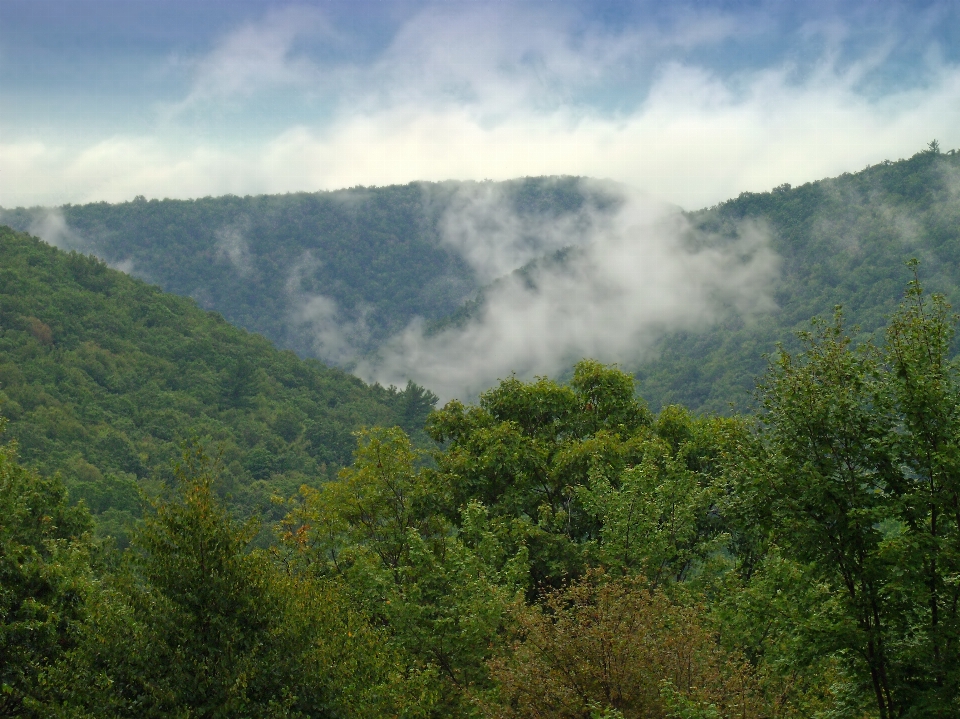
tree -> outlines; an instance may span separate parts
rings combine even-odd
[[[560,586],[566,577],[576,577],[586,570],[600,530],[596,517],[584,508],[576,487],[587,485],[591,470],[614,476],[640,458],[634,438],[653,421],[648,410],[635,395],[633,378],[616,368],[586,360],[577,364],[569,387],[543,377],[529,384],[511,377],[480,396],[479,406],[467,408],[455,400],[430,417],[428,433],[445,448],[435,456],[439,472],[450,488],[453,510],[472,500],[480,501],[493,516],[526,525],[525,543],[530,552],[532,586]]]
[[[72,687],[63,702],[65,714],[119,717],[374,717],[395,712],[404,688],[394,677],[394,658],[364,614],[351,607],[337,583],[316,582],[284,572],[264,551],[250,550],[257,523],[238,524],[217,501],[213,488],[217,468],[195,444],[185,452],[184,460],[177,468],[178,492],[171,501],[159,502],[134,537],[124,571],[108,581],[92,610],[92,628],[69,669]]]
[[[894,420],[884,403],[878,357],[869,345],[853,352],[838,312],[833,325],[817,324],[817,333],[803,334],[807,351],[797,359],[782,350],[763,385],[768,454],[762,468],[769,483],[767,500],[774,519],[776,541],[789,550],[791,556],[808,565],[817,581],[827,583],[841,611],[830,634],[835,646],[825,645],[826,651],[852,650],[851,659],[862,664],[870,678],[881,718],[896,716],[898,700],[894,695],[890,650],[891,636],[900,608],[889,599],[895,564],[886,549],[885,525],[894,517],[886,494],[898,483],[898,469],[892,450]]]
[[[43,478],[18,464],[15,445],[0,446],[0,618],[0,716],[48,716],[48,702],[53,691],[48,675],[81,641],[85,629],[87,596],[91,590],[89,563],[91,518],[83,506],[70,506],[63,486],[58,478]],[[6,421],[0,417],[0,434]]]
[[[683,581],[699,574],[698,579],[712,580],[717,572],[707,567],[728,539],[715,508],[723,489],[719,452],[726,440],[723,434],[736,426],[736,421],[714,418],[708,419],[694,418],[681,407],[666,407],[650,429],[639,433],[630,441],[629,466],[617,467],[611,472],[601,463],[590,469],[588,485],[577,487],[577,495],[585,508],[601,524],[597,561],[611,569],[644,575],[654,586]]]
[[[502,540],[505,532],[478,501],[468,502],[452,524],[444,515],[449,495],[437,473],[418,465],[419,456],[401,429],[371,429],[359,432],[355,463],[321,489],[302,488],[300,500],[285,520],[284,540],[293,553],[287,560],[294,569],[316,577],[331,577],[343,581],[356,605],[385,629],[409,676],[425,683],[418,710],[431,717],[469,716],[471,692],[490,683],[485,662],[500,638],[507,609],[524,587],[528,571],[525,548]]]
[[[572,583],[568,588],[551,592],[540,606],[518,608],[517,629],[509,649],[491,663],[500,690],[486,699],[484,715],[501,719],[578,719],[582,717],[618,716],[626,719],[680,717],[744,718],[760,716],[756,681],[744,659],[720,648],[696,609],[673,604],[662,592],[649,590],[642,579],[611,579],[595,574]]]
[[[917,262],[912,263],[915,279],[910,283],[905,301],[887,329],[888,390],[897,409],[898,426],[896,451],[904,475],[894,490],[897,503],[897,519],[903,539],[899,544],[901,566],[907,570],[901,591],[918,612],[919,643],[915,639],[904,660],[910,676],[904,689],[911,705],[923,706],[926,712],[948,714],[957,709],[960,695],[960,558],[960,386],[957,362],[949,360],[957,319],[941,294],[926,298],[916,273]]]
[[[769,533],[769,550],[796,564],[821,591],[816,612],[820,622],[806,635],[821,656],[842,656],[850,669],[854,689],[870,691],[880,719],[904,716],[953,716],[958,707],[960,676],[957,576],[960,572],[960,394],[956,364],[948,359],[955,322],[943,297],[926,298],[916,277],[888,328],[884,348],[867,342],[856,348],[845,333],[839,309],[832,325],[818,322],[813,333],[802,334],[806,350],[796,358],[782,349],[761,388],[764,411],[759,438],[742,453],[735,492],[752,498]]]

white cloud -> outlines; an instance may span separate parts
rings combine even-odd
[[[367,321],[370,308],[362,306],[348,312],[341,308],[333,298],[318,292],[304,290],[304,282],[319,267],[319,261],[307,250],[289,271],[286,287],[290,309],[288,319],[290,330],[309,337],[315,354],[325,361],[343,366],[355,358],[359,350],[369,339],[370,332]]]
[[[770,292],[780,264],[763,227],[751,224],[741,226],[738,238],[725,240],[698,235],[675,208],[632,194],[617,213],[602,213],[589,208],[582,211],[584,223],[542,221],[545,234],[561,236],[577,225],[579,231],[568,236],[566,245],[582,245],[571,262],[542,262],[526,276],[513,275],[489,288],[482,311],[465,326],[430,336],[418,320],[382,348],[377,360],[362,362],[355,371],[363,377],[386,384],[403,384],[408,378],[428,386],[445,400],[456,396],[468,401],[479,391],[514,372],[523,377],[559,373],[584,356],[608,362],[633,362],[645,355],[666,330],[699,329],[733,311],[747,317],[774,308]],[[500,202],[501,227],[522,227],[509,206]],[[481,213],[493,214],[489,198],[480,197]],[[515,238],[500,243],[508,257]]]
[[[481,283],[486,284],[537,258],[572,245],[579,245],[587,241],[592,228],[590,213],[583,212],[557,217],[548,217],[534,212],[518,213],[505,211],[504,187],[491,183],[468,183],[460,187],[452,197],[438,227],[443,241],[454,249],[471,265]]]
[[[822,59],[805,58],[802,68],[783,56],[771,65],[729,74],[695,62],[684,54],[763,30],[765,17],[680,12],[671,21],[612,30],[596,25],[576,26],[579,17],[569,8],[477,4],[431,7],[407,19],[382,51],[371,59],[326,59],[319,48],[347,43],[314,8],[279,9],[220,38],[208,55],[192,61],[192,83],[152,136],[113,136],[72,145],[25,139],[0,145],[0,205],[125,200],[136,196],[177,197],[295,191],[448,179],[501,179],[529,175],[573,174],[615,179],[689,208],[712,204],[745,190],[763,190],[787,182],[796,184],[914,153],[936,136],[945,148],[960,146],[960,69],[929,56],[923,84],[870,97],[861,90],[872,72],[891,53],[891,42],[869,44],[856,60],[840,62],[838,48],[854,30],[839,23],[806,24],[798,34],[825,38]],[[261,113],[266,92],[293,98],[313,93],[322,100],[322,119],[296,114],[279,131],[240,130],[244,142],[230,144],[210,132],[196,134],[182,117],[187,108],[194,122],[223,122],[222,108],[232,105]],[[270,127],[283,126],[281,104]],[[244,124],[242,111],[230,123]]]
[[[66,251],[77,250],[82,251],[84,243],[74,230],[67,225],[64,215],[57,207],[52,209],[43,209],[35,213],[27,229],[29,234],[42,239],[47,243]]]
[[[944,66],[928,85],[871,100],[855,92],[855,81],[825,68],[803,82],[790,81],[787,70],[761,71],[742,81],[736,92],[704,69],[675,64],[663,69],[641,109],[619,117],[565,108],[545,113],[519,110],[496,122],[487,122],[467,108],[451,105],[425,109],[414,104],[393,106],[370,114],[348,114],[324,129],[296,126],[262,143],[237,150],[198,145],[166,144],[155,138],[114,138],[74,151],[35,142],[0,146],[0,205],[130,199],[139,193],[152,197],[194,197],[216,194],[296,191],[448,179],[503,179],[520,176],[572,174],[614,178],[689,208],[711,204],[746,190],[761,191],[786,182],[798,184],[887,159],[910,156],[935,136],[945,149],[960,146],[960,69]]]
[[[253,260],[246,235],[249,231],[249,218],[242,218],[233,224],[218,229],[215,233],[217,256],[231,264],[241,277],[246,277],[253,273],[254,269]]]
[[[131,257],[123,260],[113,263],[108,263],[112,268],[127,274],[134,274],[135,264]]]
[[[297,50],[297,42],[306,39],[337,44],[337,35],[318,9],[302,6],[293,6],[270,11],[261,22],[245,24],[222,38],[208,55],[188,62],[193,68],[192,87],[185,98],[168,109],[167,117],[191,109],[202,109],[204,105],[240,98],[249,98],[265,88],[284,87],[301,90],[320,81],[322,77],[319,66]]]
[[[348,363],[356,357],[357,345],[365,341],[368,333],[364,315],[355,321],[345,317],[333,298],[320,294],[313,293],[303,295],[297,298],[290,315],[290,323],[299,332],[305,333],[311,338],[313,351],[324,361],[342,365]]]

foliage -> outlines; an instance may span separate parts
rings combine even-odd
[[[646,576],[656,585],[694,578],[709,581],[728,562],[720,555],[729,538],[727,529],[714,511],[722,496],[721,466],[717,461],[722,447],[728,442],[727,433],[736,429],[729,419],[694,419],[681,407],[667,407],[658,416],[651,431],[635,441],[636,463],[622,469],[617,476],[596,468],[590,473],[588,485],[577,487],[577,493],[589,513],[596,518],[601,527],[599,559],[606,566]]]
[[[618,204],[578,178],[526,178],[503,183],[427,183],[287,195],[98,203],[62,207],[61,245],[93,253],[221,314],[232,322],[306,356],[343,361],[342,341],[355,352],[373,352],[417,316],[435,330],[464,322],[483,305],[484,288],[462,255],[441,239],[442,219],[460,193],[486,189],[500,194],[515,213],[526,218],[563,216],[590,204],[605,212]],[[864,334],[879,332],[894,309],[904,260],[916,256],[924,260],[927,285],[957,302],[960,285],[960,204],[957,200],[960,153],[926,149],[911,157],[795,187],[783,184],[769,192],[746,192],[717,206],[686,213],[696,237],[721,245],[735,237],[744,222],[768,231],[771,246],[780,258],[780,275],[772,289],[777,310],[758,316],[731,315],[701,331],[670,333],[649,357],[623,357],[620,362],[638,377],[642,394],[654,409],[680,403],[693,411],[725,413],[749,408],[755,378],[764,371],[762,356],[779,342],[796,352],[795,334],[812,316],[827,315],[840,303]],[[1,221],[23,231],[40,225],[47,208],[4,210]],[[338,327],[337,339],[324,348],[315,343],[317,317]],[[538,263],[577,263],[577,253],[564,250],[518,270],[522,276]],[[43,327],[31,329],[43,343]]]
[[[311,576],[333,576],[345,581],[357,603],[387,629],[397,650],[406,656],[407,672],[432,680],[434,700],[420,707],[432,716],[459,716],[470,712],[465,700],[470,689],[489,685],[485,660],[502,627],[506,611],[523,585],[527,568],[526,553],[523,547],[511,556],[482,505],[475,501],[462,509],[455,526],[442,515],[443,492],[435,473],[417,465],[417,456],[402,431],[395,429],[360,433],[355,465],[342,471],[340,479],[317,490],[304,487],[301,500],[286,519],[284,537],[293,554],[288,561]]]
[[[532,579],[535,586],[545,582],[555,584],[565,577],[582,573],[599,529],[595,519],[583,508],[575,488],[586,483],[591,468],[599,464],[610,465],[614,471],[621,470],[636,452],[630,438],[651,420],[645,407],[635,399],[632,379],[623,373],[586,360],[577,366],[570,387],[542,377],[529,385],[513,377],[481,395],[478,406],[467,408],[455,400],[431,417],[428,431],[436,441],[445,444],[445,450],[436,456],[439,474],[447,479],[454,509],[473,499],[489,507],[494,516],[523,524],[532,563]]]
[[[907,159],[880,162],[863,170],[793,187],[786,184],[766,193],[746,192],[716,206],[687,214],[694,228],[713,238],[734,237],[739,226],[746,221],[769,231],[770,246],[780,256],[780,274],[772,290],[778,308],[767,315],[748,318],[733,316],[704,331],[672,333],[661,342],[656,359],[628,364],[637,374],[642,394],[654,408],[676,403],[701,412],[730,413],[730,402],[740,411],[750,408],[755,378],[764,372],[763,353],[772,352],[778,341],[793,353],[801,348],[795,334],[805,329],[812,316],[829,316],[835,306],[842,305],[849,321],[860,328],[860,334],[880,341],[888,318],[896,311],[898,290],[904,283],[903,265],[911,256],[922,259],[926,285],[955,303],[960,301],[960,208],[957,191],[960,174],[960,153],[922,151]]]
[[[532,586],[559,586],[597,562],[645,574],[654,582],[684,580],[695,567],[703,568],[715,551],[713,542],[722,531],[709,513],[719,484],[719,448],[725,440],[721,429],[728,421],[696,419],[680,408],[667,408],[655,420],[635,394],[633,379],[620,370],[585,360],[576,366],[569,387],[543,377],[529,384],[512,377],[482,395],[477,406],[468,408],[454,401],[432,416],[427,430],[445,449],[436,456],[438,471],[451,489],[454,508],[476,498],[495,516],[522,526],[530,553]]]
[[[634,580],[649,585],[708,587],[731,565],[722,555],[724,532],[712,510],[721,483],[719,455],[730,420],[700,420],[675,407],[654,418],[635,397],[632,378],[617,369],[586,360],[576,366],[569,387],[544,378],[526,384],[512,377],[481,396],[479,406],[468,408],[454,401],[431,417],[429,431],[443,445],[428,462],[399,429],[360,432],[355,464],[321,489],[304,488],[283,525],[287,563],[312,576],[341,578],[361,607],[387,629],[398,651],[406,653],[409,671],[435,680],[433,712],[440,716],[468,716],[497,692],[487,662],[500,652],[524,598],[536,602],[550,586],[559,587],[601,565],[628,577],[652,569],[652,579]]]
[[[349,606],[339,585],[290,576],[262,550],[251,551],[250,542],[257,529],[250,522],[240,525],[230,518],[211,490],[216,469],[196,446],[190,448],[176,474],[181,487],[177,499],[159,504],[137,532],[121,572],[109,578],[95,598],[83,643],[60,669],[59,711],[67,716],[154,717],[179,716],[222,717],[375,717],[395,713],[404,705],[404,687],[392,673],[392,656],[381,644],[379,633],[362,614]]]
[[[519,216],[541,217],[575,212],[589,200],[602,206],[612,201],[574,177],[528,178],[503,183],[417,182],[401,186],[351,188],[340,191],[183,200],[137,200],[120,204],[96,203],[59,207],[64,226],[63,246],[96,255],[178,295],[194,297],[202,307],[218,311],[231,322],[266,337],[279,346],[326,361],[339,360],[344,340],[356,351],[371,351],[418,316],[431,320],[445,317],[479,287],[477,275],[463,256],[442,239],[442,221],[459,193],[494,192]],[[20,208],[1,212],[3,223],[27,232],[46,216],[46,208]],[[323,346],[312,331],[316,308],[330,308],[320,319],[338,323],[338,339]]]
[[[956,510],[957,374],[947,356],[954,323],[942,296],[927,298],[914,280],[900,309],[889,325],[886,346],[879,348],[868,342],[854,349],[838,314],[833,324],[815,323],[815,332],[802,336],[807,349],[796,357],[782,349],[761,388],[765,412],[758,442],[744,447],[740,457],[752,457],[733,466],[735,492],[751,495],[766,510],[758,515],[769,531],[771,559],[781,554],[801,577],[794,602],[819,618],[800,633],[800,648],[810,657],[843,656],[852,704],[862,704],[870,697],[879,717],[949,716],[956,711],[960,672],[957,656],[958,548],[960,529]],[[769,579],[767,572],[759,572],[752,583]]]
[[[47,693],[47,675],[51,668],[80,641],[86,614],[86,599],[90,586],[89,556],[91,523],[88,513],[81,507],[69,507],[63,484],[56,479],[46,479],[18,465],[15,445],[0,447],[0,610],[0,716],[43,716]],[[0,433],[6,422],[0,417]]]
[[[760,717],[755,680],[746,661],[721,649],[694,609],[672,604],[662,592],[649,591],[641,580],[608,580],[594,576],[548,594],[542,605],[520,608],[513,651],[491,662],[500,693],[488,712],[488,717],[552,719],[604,716],[658,718]]]
[[[156,495],[172,484],[171,466],[181,442],[195,436],[223,451],[222,491],[242,515],[271,510],[271,494],[290,496],[301,484],[331,477],[352,458],[353,430],[364,424],[401,425],[416,436],[436,398],[412,383],[403,390],[366,385],[344,373],[272,348],[266,340],[231,327],[218,315],[200,310],[192,301],[169,295],[113,270],[94,258],[59,251],[24,235],[0,229],[0,410],[10,418],[10,434],[18,440],[23,461],[48,476],[59,470],[74,499],[84,499],[97,518],[100,532],[124,536],[124,526],[141,513],[140,489]]]
[[[758,417],[702,417],[676,405],[651,413],[636,395],[634,379],[620,369],[585,360],[574,367],[570,383],[509,378],[482,394],[476,407],[453,402],[430,416],[427,430],[437,445],[425,451],[399,426],[357,431],[354,462],[326,481],[305,482],[291,501],[275,500],[279,544],[258,549],[264,530],[243,504],[226,505],[217,486],[246,472],[277,488],[279,460],[262,446],[244,455],[241,470],[230,470],[230,446],[212,461],[205,452],[212,435],[189,444],[176,467],[150,476],[171,488],[154,498],[125,551],[91,542],[88,510],[69,503],[64,483],[23,468],[10,445],[0,455],[0,715],[77,717],[574,717],[700,719],[727,717],[903,719],[956,716],[960,705],[960,483],[960,364],[951,357],[956,320],[943,296],[925,294],[916,276],[881,340],[849,333],[840,310],[797,338],[801,351],[780,347],[758,389]],[[35,321],[3,335],[31,351],[74,378],[69,332],[34,312]],[[293,447],[302,447],[293,404],[274,405],[227,382],[227,418],[278,406],[270,426]],[[270,382],[266,359],[234,354],[235,376]],[[413,406],[421,413],[430,397],[414,387],[389,393],[394,409]],[[117,475],[94,486],[121,496],[124,485]],[[83,268],[103,266],[68,255]]]

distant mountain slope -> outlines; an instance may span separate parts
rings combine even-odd
[[[703,410],[726,411],[730,401],[743,408],[750,400],[756,378],[765,367],[761,354],[773,352],[777,342],[793,343],[795,331],[808,328],[811,316],[831,316],[835,305],[843,305],[849,325],[859,325],[863,333],[874,333],[894,311],[910,275],[904,263],[913,256],[921,260],[920,277],[928,291],[945,293],[955,307],[960,307],[960,152],[941,153],[934,147],[905,160],[881,163],[860,172],[793,187],[785,185],[767,193],[745,193],[716,207],[689,214],[697,228],[724,233],[746,220],[761,222],[770,227],[772,244],[783,260],[775,294],[778,310],[747,323],[736,317],[703,333],[677,333],[663,339],[657,360],[635,367],[645,396],[654,407],[676,402]]]
[[[137,485],[161,489],[182,442],[196,436],[213,447],[222,446],[225,486],[235,508],[244,515],[268,505],[272,493],[291,495],[302,482],[319,482],[350,461],[355,442],[351,432],[363,425],[400,425],[416,435],[431,407],[431,396],[413,385],[402,391],[367,385],[341,371],[275,348],[268,340],[230,325],[218,314],[201,310],[193,300],[172,295],[112,269],[90,256],[62,252],[34,238],[0,226],[0,413],[10,418],[8,434],[18,440],[23,461],[47,473],[60,472],[74,496],[85,498],[104,526],[116,526],[138,510]]]
[[[527,179],[501,183],[413,183],[402,186],[250,197],[231,196],[193,200],[139,200],[119,204],[97,203],[56,208],[21,208],[0,211],[0,222],[37,235],[60,247],[97,255],[116,267],[180,295],[193,297],[203,308],[216,310],[233,323],[267,337],[279,346],[345,366],[357,355],[374,349],[417,316],[430,320],[445,317],[489,279],[476,269],[484,263],[468,261],[470,232],[497,230],[503,205],[509,207],[512,219],[529,217],[534,227],[538,218],[575,213],[589,200],[602,205],[606,200],[575,177]],[[520,237],[530,247],[519,263],[536,255],[541,237]],[[451,206],[458,210],[456,221],[470,213],[471,227],[450,226]]]
[[[3,211],[0,220],[39,232],[64,246],[78,247],[201,304],[303,356],[321,357],[349,368],[382,350],[387,340],[421,317],[426,337],[449,331],[440,341],[454,347],[460,331],[483,314],[484,301],[515,272],[536,291],[539,274],[564,265],[575,273],[585,248],[622,206],[618,188],[582,178],[530,178],[500,183],[430,183],[277,196],[207,198],[194,201],[148,201]],[[672,324],[654,349],[607,356],[638,375],[641,392],[654,409],[674,402],[708,412],[748,407],[756,378],[764,368],[763,354],[786,342],[815,315],[830,315],[835,305],[844,305],[850,322],[872,333],[893,309],[908,277],[904,264],[911,256],[921,259],[921,277],[929,288],[960,301],[960,155],[932,148],[906,160],[881,163],[856,173],[764,193],[747,193],[715,207],[684,214],[693,242],[731,243],[746,225],[758,228],[780,260],[772,290],[777,309],[741,317],[725,308],[705,323],[681,333]],[[551,333],[551,327],[522,327],[520,334]],[[643,237],[637,236],[637,253],[643,253]]]
[[[882,163],[857,173],[805,184],[796,188],[785,185],[766,193],[747,193],[709,209],[684,213],[690,224],[689,235],[711,243],[734,238],[746,226],[760,227],[780,261],[774,289],[775,309],[746,318],[731,312],[719,322],[697,331],[673,332],[662,338],[652,356],[625,358],[622,364],[637,375],[641,393],[655,410],[668,404],[681,404],[701,411],[728,412],[731,404],[742,410],[750,405],[755,379],[765,370],[764,354],[774,352],[778,341],[792,347],[797,330],[807,329],[812,316],[831,316],[836,305],[842,305],[849,325],[858,325],[863,334],[873,333],[895,309],[910,274],[904,263],[914,256],[921,260],[920,277],[929,290],[944,293],[958,305],[960,296],[960,154],[929,149],[903,161]],[[486,299],[497,292],[507,276],[487,285],[451,314],[427,325],[429,334],[447,333],[451,341],[472,322],[483,321]],[[512,276],[532,287],[555,267],[583,262],[583,252],[567,250],[543,256],[514,271]]]

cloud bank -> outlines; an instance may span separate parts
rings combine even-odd
[[[512,373],[523,376],[558,374],[584,356],[607,362],[633,362],[644,357],[666,330],[697,330],[732,313],[747,317],[774,309],[771,291],[779,269],[778,256],[770,249],[767,229],[750,223],[740,227],[736,238],[709,237],[695,232],[677,208],[632,193],[614,213],[585,208],[575,222],[542,223],[543,232],[550,242],[573,247],[559,258],[545,259],[490,286],[480,311],[466,324],[431,335],[418,320],[384,346],[376,359],[362,361],[355,371],[369,381],[400,385],[410,379],[429,387],[444,400],[456,397],[469,401],[480,391]],[[506,228],[525,229],[505,203],[496,204],[489,192],[479,195],[473,190],[456,207],[458,216],[470,216],[472,209],[490,218],[496,205],[499,210],[500,246],[506,260],[524,240],[519,236],[507,236]],[[451,221],[455,242],[470,245],[469,224]],[[482,223],[473,238],[480,247],[488,241]],[[479,254],[478,267],[491,266],[487,251]]]
[[[633,19],[622,26],[583,18],[568,5],[462,3],[427,5],[400,20],[384,42],[353,53],[351,47],[365,45],[314,7],[278,8],[221,34],[204,53],[175,62],[185,78],[179,98],[157,100],[152,132],[37,134],[28,128],[7,129],[0,147],[0,205],[127,200],[136,195],[183,198],[211,195],[284,192],[450,179],[505,179],[521,176],[571,174],[615,179],[690,209],[709,205],[746,190],[765,190],[785,182],[798,184],[887,159],[910,156],[936,136],[945,149],[960,146],[960,68],[929,42],[924,51],[914,48],[940,19],[936,5],[924,12],[900,8],[837,20],[805,18],[786,31],[764,12],[679,9],[666,20]],[[764,49],[759,62],[724,62],[727,47]],[[773,53],[763,43],[764,33],[772,33],[787,50]],[[891,72],[909,50],[909,72]]]

